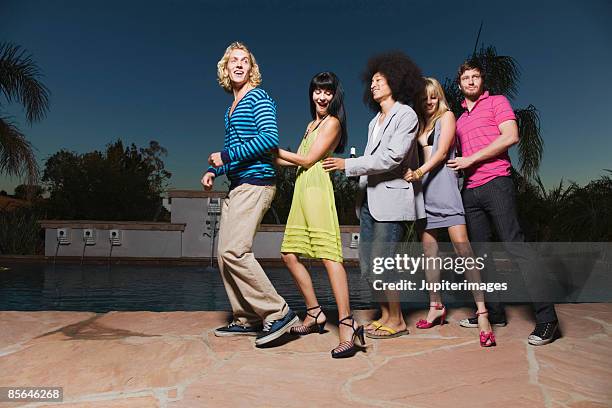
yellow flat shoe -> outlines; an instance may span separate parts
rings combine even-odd
[[[380,330],[390,333],[387,335],[380,335],[374,334],[371,332],[366,332],[366,337],[373,339],[380,339],[395,338],[409,334],[408,330],[397,331],[389,327],[382,325],[376,328],[376,330]]]
[[[366,332],[373,331],[371,330],[376,330],[382,326],[384,325],[378,320],[375,320],[373,321],[367,325],[366,326],[372,325],[375,328],[373,329],[366,329]]]

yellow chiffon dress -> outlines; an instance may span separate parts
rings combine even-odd
[[[287,253],[296,253],[309,258],[327,259],[339,262],[343,261],[340,231],[335,203],[333,186],[329,174],[322,168],[322,159],[308,169],[298,167],[292,203],[280,252]],[[318,127],[304,137],[298,149],[298,154],[306,156],[318,135]]]

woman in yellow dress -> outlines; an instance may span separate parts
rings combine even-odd
[[[330,352],[333,358],[351,357],[359,350],[354,340],[359,339],[361,346],[365,345],[363,326],[358,326],[351,315],[347,275],[343,266],[342,245],[332,183],[329,174],[322,167],[321,161],[333,153],[342,153],[347,141],[346,118],[343,102],[343,91],[337,76],[330,72],[323,72],[314,76],[309,87],[311,120],[296,154],[279,148],[276,162],[280,165],[298,167],[292,203],[281,248],[282,258],[292,275],[305,300],[307,313],[302,325],[291,328],[291,333],[302,335],[313,333],[323,333],[326,321],[326,317],[319,305],[309,272],[301,261],[300,257],[321,259],[327,271],[338,309],[340,344]]]

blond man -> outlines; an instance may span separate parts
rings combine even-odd
[[[278,148],[278,134],[275,102],[264,90],[258,87],[261,83],[261,75],[255,58],[246,46],[239,42],[234,42],[226,50],[218,65],[218,81],[224,90],[233,95],[233,102],[225,112],[225,132],[224,149],[209,156],[210,166],[201,181],[205,189],[212,189],[215,177],[225,174],[231,182],[228,196],[223,200],[218,245],[218,261],[225,288],[233,310],[233,322],[214,331],[217,336],[256,335],[255,344],[260,346],[275,340],[289,330],[299,319],[277,292],[253,254],[252,245],[257,230],[275,195],[276,174],[271,150]]]

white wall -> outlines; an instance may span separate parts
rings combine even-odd
[[[182,252],[181,247],[182,235],[181,231],[126,230],[121,230],[122,236],[122,245],[113,247],[112,257],[179,258]],[[85,251],[85,256],[100,257],[108,257],[110,252],[109,230],[96,229],[96,244],[86,246]],[[81,257],[83,252],[83,229],[79,228],[70,229],[70,245],[59,245],[57,256],[76,256]],[[47,228],[45,232],[45,256],[54,256],[57,248],[57,228]]]
[[[171,258],[208,258],[211,254],[211,234],[215,216],[208,214],[209,194],[219,197],[221,193],[209,193],[189,191],[171,193],[171,222],[173,230],[165,230],[169,224],[161,223],[114,222],[76,221],[47,221],[45,236],[45,256],[55,256],[57,245],[57,227],[71,227],[71,245],[60,245],[58,256],[81,257],[83,250],[83,225],[89,223],[95,228],[96,222],[100,229],[96,229],[96,244],[85,248],[85,256],[106,257],[110,253],[109,229],[113,228],[120,229],[122,233],[122,245],[113,247],[112,257]],[[276,259],[280,258],[280,248],[285,228],[277,226],[263,227],[256,235],[253,248],[255,255],[259,258]],[[343,254],[346,259],[357,259],[359,250],[349,248],[351,240],[351,233],[355,228],[341,227],[341,237],[343,244]],[[185,224],[184,231],[176,230],[182,226],[176,224]]]

